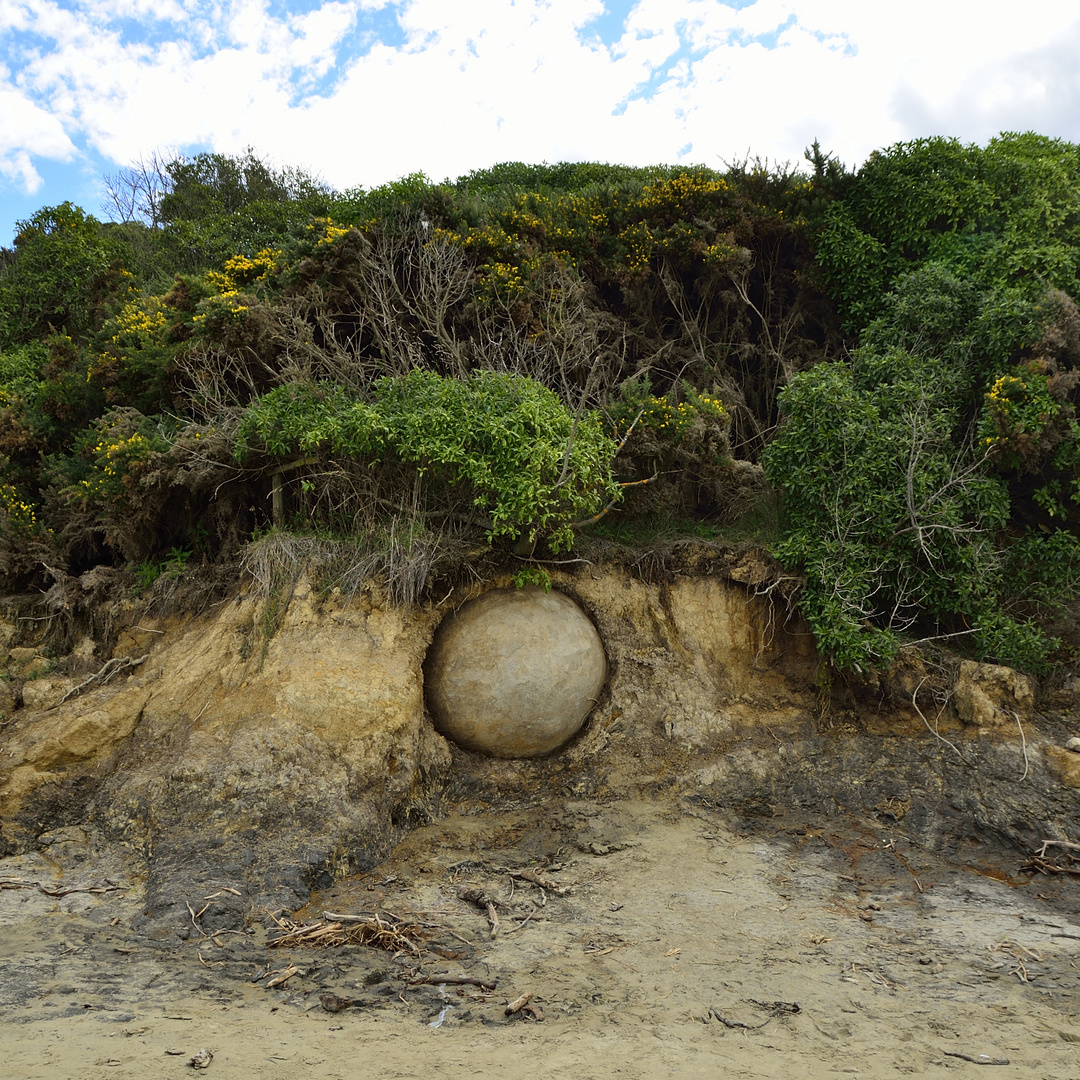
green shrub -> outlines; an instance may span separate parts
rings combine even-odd
[[[1037,305],[1027,303],[1018,319],[1000,322],[1001,296],[963,285],[948,271],[924,268],[903,278],[850,362],[823,364],[797,375],[780,397],[785,422],[764,456],[769,480],[783,488],[784,535],[773,551],[782,562],[802,570],[806,581],[800,604],[822,651],[841,666],[864,667],[890,662],[904,633],[969,635],[975,654],[1037,671],[1055,643],[1029,619],[1029,600],[1069,591],[1056,575],[1062,547],[1033,536],[1027,522],[1038,510],[1043,469],[1059,470],[1064,447],[1077,445],[1066,392],[1072,381],[1047,375],[1058,363],[1052,355],[1017,363],[1039,317]],[[1022,550],[1027,556],[1026,585],[1006,569]],[[921,334],[913,332],[911,312],[926,312]],[[979,346],[981,327],[997,327]],[[1013,358],[1006,372],[999,367],[1003,357]]]
[[[455,488],[465,487],[472,504],[484,513],[488,539],[526,537],[530,542],[544,536],[555,551],[573,545],[572,523],[592,515],[621,491],[610,471],[617,447],[596,412],[574,417],[555,394],[529,378],[481,370],[458,380],[418,369],[401,378],[382,377],[375,382],[368,401],[354,400],[340,386],[289,384],[268,393],[246,411],[240,425],[236,454],[243,461],[259,450],[280,461],[312,456],[349,458],[369,469],[375,466],[405,466],[411,474],[434,481],[433,496],[449,514]],[[406,499],[411,482],[396,493]]]

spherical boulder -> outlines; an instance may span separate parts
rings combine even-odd
[[[439,731],[463,747],[501,758],[538,757],[556,750],[578,731],[601,693],[606,677],[606,659],[598,631],[579,606],[564,594],[528,587],[491,591],[461,607],[440,625],[425,663],[425,682],[428,705]]]

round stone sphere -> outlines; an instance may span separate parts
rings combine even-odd
[[[606,679],[606,659],[599,633],[580,607],[566,595],[531,587],[494,590],[466,604],[441,623],[425,662],[425,682],[428,705],[439,731],[463,747],[500,758],[523,758],[547,755],[561,746],[578,731],[599,697]]]

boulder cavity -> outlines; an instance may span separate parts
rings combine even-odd
[[[579,729],[597,701],[606,680],[607,667],[603,645],[594,625],[575,602],[562,593],[528,587],[494,590],[469,603],[444,620],[436,634],[425,664],[425,681],[428,704],[438,730],[463,747],[501,758],[525,758],[549,754],[570,739]]]

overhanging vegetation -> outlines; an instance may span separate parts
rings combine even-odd
[[[101,564],[141,567],[231,560],[266,535],[322,537],[336,560],[383,571],[399,599],[416,599],[442,559],[479,545],[502,545],[526,557],[564,552],[588,531],[661,521],[692,532],[722,528],[781,493],[779,528],[763,538],[803,582],[798,601],[825,655],[843,668],[887,664],[905,638],[947,637],[978,655],[1038,670],[1069,659],[1080,503],[1076,391],[1080,358],[1080,148],[1030,134],[1001,136],[983,148],[937,138],[892,146],[850,173],[814,145],[802,170],[747,161],[724,169],[507,163],[438,185],[417,174],[373,191],[333,191],[297,170],[272,171],[251,154],[154,160],[109,179],[115,222],[101,223],[70,204],[39,210],[0,259],[0,568],[9,591],[45,585],[56,567],[74,575]]]

